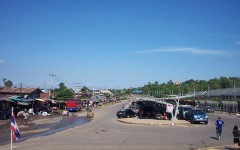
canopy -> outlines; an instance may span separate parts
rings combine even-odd
[[[0,102],[11,102],[15,103],[16,102],[9,99],[0,98]]]
[[[66,103],[63,101],[50,99],[48,100],[50,101],[54,104],[62,103]]]
[[[7,99],[9,99],[15,101],[19,101],[20,100],[20,96],[12,96]]]
[[[20,105],[26,106],[30,105],[30,103],[24,102],[22,102],[18,101],[17,104]]]
[[[47,100],[41,99],[35,99],[38,101],[45,102]]]
[[[31,102],[35,100],[33,99],[29,99],[18,96],[13,96],[9,97],[10,100],[15,101],[27,102]]]
[[[31,102],[35,100],[36,99],[29,99],[31,98],[25,99],[27,98],[22,98],[18,101],[27,102]]]

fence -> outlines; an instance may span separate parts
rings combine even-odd
[[[215,101],[206,101],[202,100],[197,102],[200,108],[202,108],[206,106],[211,106],[209,107],[213,108],[218,111],[230,112],[231,113],[236,113],[240,111],[240,106],[234,101],[223,101],[222,105],[219,105],[219,102]]]

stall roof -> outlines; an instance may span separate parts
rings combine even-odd
[[[195,92],[196,96],[214,97],[229,96],[240,96],[240,88],[228,88],[226,89],[220,89],[205,91]],[[189,92],[191,93],[187,93],[189,94],[193,94],[193,92]]]
[[[22,102],[18,101],[17,104],[20,105],[26,106],[30,105],[30,103],[24,102]]]
[[[36,99],[37,101],[46,102],[48,100],[40,99]]]
[[[8,98],[9,100],[16,101],[29,102],[31,102],[35,100],[33,99],[28,99],[18,96],[12,96]]]
[[[28,94],[33,92],[37,90],[41,91],[42,92],[39,88],[9,88],[5,87],[1,89],[0,88],[0,92],[3,93],[28,93]]]
[[[50,99],[48,100],[55,104],[61,103],[65,103],[65,101],[56,100]]]
[[[15,103],[15,102],[11,100],[6,98],[1,98],[0,96],[0,102],[11,102]]]

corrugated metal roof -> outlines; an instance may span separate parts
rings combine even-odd
[[[216,90],[202,91],[194,93],[197,95],[195,96],[203,96],[207,97],[208,96],[212,97],[219,96],[240,96],[240,88],[234,88],[236,89],[232,88],[228,88],[230,89],[218,89]],[[191,92],[187,94],[191,94],[194,92]]]
[[[5,88],[0,89],[0,93],[24,93],[29,94],[35,91],[36,90],[38,90],[38,88],[9,88],[3,87]]]

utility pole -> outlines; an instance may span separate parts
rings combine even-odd
[[[76,91],[79,99],[80,94],[79,96],[80,92],[80,86],[81,88],[80,84],[82,84],[80,82],[77,82],[75,83]]]
[[[236,87],[234,82],[234,100],[236,100]]]
[[[209,85],[208,87],[208,100],[209,98]]]
[[[51,96],[52,84],[53,77],[57,76],[54,74],[50,74],[50,85],[49,96],[49,100]]]

